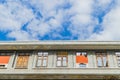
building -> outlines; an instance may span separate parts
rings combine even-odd
[[[100,79],[112,79],[110,80],[117,79],[115,80],[120,79],[120,41],[16,41],[14,42],[0,42],[0,79]]]

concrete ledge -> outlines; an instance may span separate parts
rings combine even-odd
[[[120,76],[118,75],[78,75],[70,74],[72,75],[66,74],[61,74],[63,75],[59,74],[50,74],[52,75],[45,74],[41,75],[43,74],[5,74],[7,75],[3,74],[0,74],[0,79],[53,79],[51,80],[56,79],[80,79],[78,80],[82,79],[81,80],[85,79],[89,80],[90,78],[90,80],[95,79],[102,80],[106,79],[105,80],[111,79],[109,80],[119,80],[120,78]]]
[[[1,69],[0,72],[0,74],[82,74],[86,75],[84,74],[94,75],[98,74],[99,75],[119,75],[120,73],[120,68],[83,68],[85,69],[79,68],[42,68],[38,69],[31,69],[33,70],[25,69],[15,69],[7,70],[9,69],[4,70],[6,69]]]
[[[69,49],[73,50],[78,49],[93,49],[91,50],[98,49],[110,49],[108,50],[113,49],[120,49],[120,41],[13,41],[9,42],[0,42],[0,50],[37,50],[35,49],[40,50],[38,49],[45,50],[63,50],[67,49],[65,50]]]

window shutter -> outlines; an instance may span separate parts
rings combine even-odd
[[[11,56],[0,56],[0,64],[8,64],[10,57]]]
[[[88,63],[88,58],[84,56],[80,55],[82,56],[76,56],[76,63]]]
[[[28,62],[29,56],[18,56],[16,66],[16,68],[27,68],[28,64]]]

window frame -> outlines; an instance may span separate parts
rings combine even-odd
[[[87,67],[87,64],[84,63],[79,63],[79,68],[85,68]],[[86,66],[84,67],[82,66],[80,67],[81,64],[84,65]]]
[[[83,54],[86,58],[87,57],[88,60],[88,52],[86,51],[79,51],[75,52],[76,54],[75,53],[75,58],[78,56],[83,56]],[[79,67],[76,66],[76,68],[87,68],[88,67],[88,63],[75,63],[79,65]],[[80,67],[80,64],[85,64],[87,66],[85,67]],[[87,54],[84,55],[85,52]],[[78,52],[79,54],[80,55],[77,54]]]
[[[48,60],[49,53],[47,52],[41,51],[43,52],[37,52],[37,57],[35,67],[38,68],[43,68],[48,67]],[[41,61],[41,65],[39,66],[37,66],[38,62],[39,59],[40,61],[39,57],[40,57],[42,58]],[[43,64],[43,61],[46,60],[46,66],[43,66],[44,62]],[[42,53],[42,55],[40,56],[38,54],[38,53]],[[47,53],[47,56],[45,56],[44,55],[44,53]],[[44,59],[44,57],[48,58],[46,59]]]
[[[96,59],[96,63],[98,68],[108,68],[109,66],[108,60],[108,56],[107,52],[97,52],[95,53]],[[98,59],[99,55],[102,61],[102,66],[98,66]],[[107,64],[106,65],[108,66],[104,66],[104,62],[103,57],[106,56],[106,62]]]
[[[60,52],[59,52],[55,55],[57,55],[56,60],[56,67],[68,67],[68,52],[66,51],[62,51]],[[63,60],[64,62],[63,58],[66,57],[66,66],[63,65]],[[59,61],[61,61],[61,66],[58,66],[57,63]],[[61,60],[58,60],[58,57],[61,57]],[[67,55],[64,54],[65,52],[66,54]]]
[[[21,52],[17,54],[15,61],[15,69],[27,69],[29,64],[29,60],[30,54],[29,52]],[[20,56],[22,56],[26,57],[27,56],[28,57],[27,61],[27,65],[28,66],[24,67],[17,66],[18,57]]]
[[[0,64],[0,69],[7,69],[8,65],[9,65],[10,59],[12,54],[7,52],[8,53],[4,52],[0,52],[0,56],[9,56],[9,60],[7,64]]]
[[[116,53],[120,53],[120,52],[115,52],[116,59],[117,63],[117,65],[120,69],[120,63],[118,63],[118,56],[117,57]],[[120,60],[119,58],[119,62]],[[119,57],[120,58],[120,55]]]

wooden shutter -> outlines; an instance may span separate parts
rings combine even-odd
[[[56,55],[61,56],[67,56],[69,54],[66,52],[58,52],[58,54]]]
[[[28,62],[29,56],[18,56],[16,64],[16,68],[27,68],[28,64]]]

